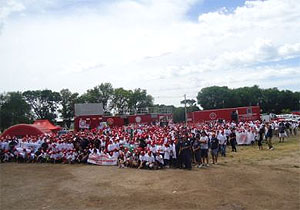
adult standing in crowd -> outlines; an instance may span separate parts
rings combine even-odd
[[[184,166],[186,167],[184,168],[190,170],[192,169],[191,160],[192,160],[191,147],[190,141],[188,139],[186,134],[183,138],[184,141],[183,142],[181,148],[182,157]]]
[[[259,150],[263,150],[262,142],[265,134],[265,126],[266,125],[262,124],[259,129],[259,135],[258,144]]]
[[[236,145],[237,143],[236,138],[235,129],[232,129],[229,137],[230,139],[230,143],[232,148],[232,152],[237,152]]]
[[[268,144],[269,149],[272,150],[274,149],[272,143],[273,132],[273,128],[272,124],[269,124],[267,130],[266,136],[266,140]]]
[[[195,161],[198,166],[200,166],[202,164],[201,159],[200,144],[200,135],[198,134],[197,133],[196,138],[193,144],[193,152],[195,157]]]
[[[227,138],[225,134],[224,135],[224,131],[221,131],[217,136],[218,141],[219,139],[219,144],[221,155],[221,156],[226,157],[226,150]]]
[[[284,142],[284,139],[286,135],[285,128],[285,126],[283,122],[280,122],[279,127],[279,143]]]
[[[215,133],[213,133],[212,136],[211,141],[210,139],[211,145],[211,154],[212,156],[213,164],[217,164],[219,148],[219,141],[216,137]]]
[[[201,136],[199,142],[200,140],[200,147],[201,155],[201,159],[202,165],[199,166],[200,169],[203,166],[209,166],[208,155],[208,147],[209,141],[208,137],[204,131],[202,131]]]

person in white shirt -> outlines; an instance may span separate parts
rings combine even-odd
[[[145,152],[143,150],[139,156],[139,165],[138,169],[140,169],[145,166],[146,160],[145,156]]]
[[[146,153],[145,155],[145,159],[146,161],[145,166],[149,168],[150,169],[152,169],[154,166],[155,160],[154,156],[151,151],[148,151],[147,155]]]
[[[171,147],[170,158],[170,164],[172,167],[176,167],[177,157],[176,150],[176,146],[174,141],[173,140],[170,146]]]
[[[155,159],[156,161],[157,168],[163,168],[164,167],[164,163],[163,156],[159,153],[161,152],[157,151]]]
[[[220,149],[221,153],[221,156],[226,157],[226,153],[227,137],[225,135],[224,131],[222,131],[217,135],[217,139],[219,140]]]
[[[169,168],[170,154],[172,150],[172,149],[167,142],[163,147],[162,150],[163,148],[164,154],[164,165],[168,168]]]
[[[202,132],[201,134],[200,141],[199,139],[200,145],[201,159],[202,165],[199,166],[200,169],[203,166],[209,166],[208,153],[208,147],[209,139],[206,135],[205,132]],[[205,163],[206,161],[206,165]]]

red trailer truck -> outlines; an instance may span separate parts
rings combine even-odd
[[[251,106],[247,107],[241,107],[231,108],[217,109],[198,111],[188,113],[188,119],[187,117],[188,122],[195,123],[207,122],[212,121],[220,120],[233,121],[251,121],[260,120],[260,107],[258,106]]]
[[[108,125],[113,126],[121,126],[131,124],[138,124],[142,123],[146,124],[156,122],[168,121],[173,119],[173,118],[172,114],[136,114],[138,115],[133,115],[113,116],[91,115],[76,116],[74,122],[74,128],[77,132],[78,131],[82,129],[89,129],[98,128],[101,122],[106,122]]]

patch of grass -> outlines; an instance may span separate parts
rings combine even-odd
[[[228,157],[230,157],[231,158],[226,158],[226,161],[231,162],[236,162],[240,163],[240,162],[252,164],[253,163],[257,163],[257,161],[267,160],[271,160],[280,159],[284,157],[291,156],[300,157],[300,135],[296,135],[298,136],[292,136],[286,139],[284,143],[279,143],[279,139],[277,137],[273,138],[273,142],[274,150],[270,150],[269,151],[268,146],[265,142],[263,145],[264,150],[258,150],[258,146],[257,145],[251,146],[240,146],[238,147],[238,151],[237,153],[233,153],[229,152],[230,150],[230,145],[228,148]]]

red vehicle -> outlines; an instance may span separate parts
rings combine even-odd
[[[104,122],[111,126],[121,126],[131,124],[147,123],[151,123],[161,121],[167,121],[172,120],[172,114],[138,114],[136,115],[112,116],[92,115],[76,116],[74,122],[74,127],[75,131],[79,131],[81,129],[92,129],[97,128],[102,124],[100,123]]]
[[[219,120],[234,121],[251,121],[260,120],[260,107],[258,106],[250,106],[248,107],[227,108],[221,109],[217,109],[198,111],[188,113],[188,122],[197,123],[213,121]]]

